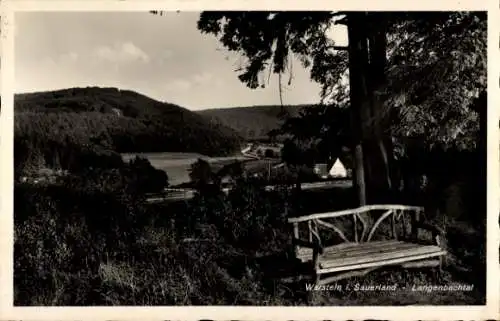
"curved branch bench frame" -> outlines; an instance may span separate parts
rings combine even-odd
[[[288,218],[288,222],[293,225],[293,240],[296,258],[304,262],[312,262],[315,276],[315,283],[326,284],[340,279],[357,275],[363,275],[379,267],[390,265],[400,265],[404,267],[411,267],[442,266],[442,260],[446,252],[441,246],[441,239],[444,235],[444,231],[424,222],[424,207],[390,204],[380,204],[375,205],[368,205],[357,208],[332,212],[312,214],[299,217]],[[353,239],[349,239],[341,228],[324,220],[344,217],[352,215]],[[390,232],[392,240],[384,241],[371,241],[383,222],[390,220],[391,227]],[[333,232],[344,242],[333,246],[324,246],[319,227]],[[433,239],[432,245],[419,245],[424,242],[419,239],[419,233],[422,229],[430,231]],[[299,224],[307,224],[308,230],[308,240],[302,240],[299,236]],[[384,211],[374,222],[370,228],[366,215],[370,215],[375,211]],[[326,279],[320,282],[320,275],[339,271],[352,271]],[[347,262],[353,261],[353,255],[359,262],[351,265],[341,266],[343,259]],[[397,223],[403,224],[402,235],[397,234]],[[407,223],[410,223],[410,233],[407,234]],[[394,252],[396,247],[399,253],[395,254],[389,252]],[[407,216],[410,216],[409,221],[405,221]],[[344,250],[343,255],[337,254]],[[334,256],[336,261],[331,261]],[[361,226],[361,233],[358,233]]]

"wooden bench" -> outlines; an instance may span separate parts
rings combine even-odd
[[[441,243],[445,232],[423,221],[424,211],[421,207],[398,205],[368,205],[359,208],[327,213],[312,214],[300,217],[289,218],[288,222],[293,224],[293,238],[295,255],[298,260],[311,263],[314,275],[314,283],[320,285],[327,284],[345,278],[364,275],[373,270],[384,266],[399,265],[405,268],[417,267],[433,267],[441,269],[442,261],[446,254]],[[433,237],[429,240],[419,239],[419,233],[422,229]],[[321,279],[323,274],[337,274]],[[331,233],[324,233],[325,229]]]

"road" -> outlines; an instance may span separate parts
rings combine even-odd
[[[165,192],[168,193],[164,196],[153,196],[147,199],[147,203],[158,203],[162,202],[184,200],[188,200],[194,197],[195,193],[195,189],[166,189]],[[348,180],[340,180],[338,181],[331,181],[308,183],[301,183],[301,190],[321,190],[335,188],[352,188],[352,181]],[[271,191],[275,189],[277,185],[269,185],[264,188],[268,191]],[[230,189],[226,188],[222,190],[226,193],[228,193]]]

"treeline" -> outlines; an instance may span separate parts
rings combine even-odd
[[[226,155],[233,152],[239,148],[240,138],[235,132],[221,125],[210,123],[200,116],[174,105],[160,103],[138,94],[130,92],[123,93],[115,89],[90,89],[86,88],[17,96],[15,103],[15,167],[18,172],[27,168],[45,166],[72,170],[87,166],[102,167],[115,166],[119,157],[117,153],[134,152],[196,152],[212,156]]]

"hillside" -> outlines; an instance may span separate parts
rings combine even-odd
[[[199,114],[210,118],[212,122],[220,124],[232,128],[241,136],[248,140],[265,138],[271,130],[280,128],[284,118],[281,114],[281,106],[258,106],[240,107],[216,109],[210,109],[199,111]],[[292,105],[290,106],[284,106],[287,115],[293,117],[298,116],[300,112],[307,105]]]
[[[38,166],[40,162],[50,167],[68,167],[85,149],[85,155],[106,154],[110,152],[125,153],[165,152],[194,152],[212,156],[222,156],[234,153],[239,149],[241,139],[235,131],[219,123],[211,122],[202,116],[176,105],[160,102],[135,92],[110,88],[88,87],[15,95],[15,149],[16,165],[33,165]]]

